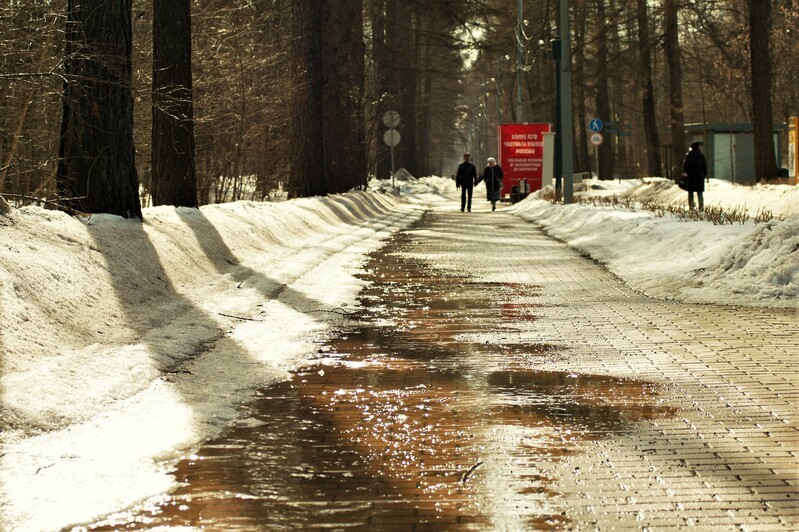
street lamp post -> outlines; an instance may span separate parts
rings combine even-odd
[[[555,153],[554,170],[556,197],[560,199],[562,191],[562,128],[561,105],[561,71],[560,67],[561,55],[561,43],[560,39],[553,39],[551,42],[552,55],[555,62],[556,72],[555,122]]]
[[[524,51],[523,46],[524,33],[523,6],[523,0],[518,0],[517,29],[516,42],[517,46],[516,61],[516,83],[515,118],[517,123],[523,123],[523,99],[522,95],[523,81],[522,77],[523,73],[523,55]]]
[[[571,76],[570,60],[568,0],[560,0],[561,71],[561,92],[562,160],[562,171],[564,179],[564,203],[568,204],[573,203],[573,136]]]

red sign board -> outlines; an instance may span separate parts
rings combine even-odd
[[[543,182],[544,133],[550,132],[550,124],[500,124],[499,129],[499,163],[504,173],[502,196],[510,194],[515,186],[519,186],[519,192],[530,192],[542,189]]]

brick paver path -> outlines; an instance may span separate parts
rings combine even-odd
[[[203,447],[195,457],[180,464],[176,474],[185,485],[145,516],[116,522],[270,529],[274,528],[399,530],[657,529],[692,526],[702,529],[799,530],[799,417],[797,413],[797,349],[799,334],[796,311],[688,304],[654,300],[632,291],[606,269],[542,233],[537,227],[500,210],[491,214],[478,200],[474,213],[460,213],[453,204],[429,211],[418,224],[399,234],[368,265],[370,283],[362,296],[363,311],[337,339],[322,344],[315,362],[295,373],[291,381],[266,389],[252,411],[251,424]]]
[[[538,320],[518,322],[517,341],[555,343],[566,348],[561,357],[547,361],[547,369],[636,378],[665,385],[659,393],[661,404],[674,408],[674,415],[639,423],[624,435],[584,442],[569,459],[540,463],[540,468],[555,482],[564,512],[577,524],[586,528],[699,526],[749,529],[799,529],[799,319],[798,311],[690,304],[653,300],[631,290],[605,269],[546,237],[537,229],[503,213],[474,214],[469,218],[441,212],[425,230],[432,238],[419,248],[419,254],[442,255],[439,260],[460,269],[462,263],[482,277],[504,283],[540,285]],[[462,245],[445,247],[439,241],[457,236]]]

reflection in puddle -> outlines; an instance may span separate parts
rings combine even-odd
[[[194,457],[178,464],[175,474],[181,485],[172,495],[135,515],[126,515],[94,527],[134,528],[169,525],[220,528],[356,528],[525,529],[569,526],[550,479],[537,466],[576,451],[578,443],[625,431],[633,423],[670,413],[657,405],[655,387],[646,383],[601,376],[535,371],[554,352],[553,346],[515,342],[492,343],[468,341],[469,335],[486,333],[510,339],[519,320],[535,320],[537,288],[524,285],[491,286],[430,268],[405,254],[411,247],[410,236],[400,235],[368,264],[370,284],[361,298],[362,309],[355,326],[321,348],[314,359],[289,381],[264,389],[249,407],[249,417],[223,437],[205,444]]]

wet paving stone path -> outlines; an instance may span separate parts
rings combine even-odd
[[[783,372],[797,369],[790,355],[797,328],[790,312],[686,305],[655,301],[630,291],[607,271],[547,237],[533,226],[504,213],[477,212],[467,215],[433,210],[370,257],[363,277],[367,284],[347,325],[320,345],[317,354],[288,381],[261,390],[236,428],[207,443],[174,470],[180,487],[143,509],[96,525],[93,529],[177,526],[254,530],[514,530],[602,528],[606,526],[641,528],[699,525],[739,528],[789,529],[799,522],[796,499],[797,463],[796,383]],[[719,330],[733,316],[738,316],[737,338]]]

